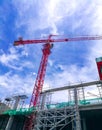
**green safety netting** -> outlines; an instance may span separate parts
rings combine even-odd
[[[75,105],[75,102],[73,101],[69,101],[71,102],[64,102],[56,104],[52,104],[46,105],[48,109],[59,108],[68,107],[66,106],[71,106]],[[102,98],[95,98],[93,99],[79,100],[78,103],[78,105],[86,105],[90,104],[99,103],[102,99]]]
[[[30,114],[38,109],[34,107],[30,107],[32,108],[23,108],[15,110],[8,110],[3,113],[3,114],[14,115],[23,115]],[[73,101],[69,101],[71,102],[65,102],[54,104],[52,104],[46,105],[47,109],[60,108],[62,108],[70,106],[74,106],[75,104],[75,102]],[[78,102],[78,105],[86,105],[90,104],[99,103],[101,101],[102,103],[102,98],[96,98],[92,99],[80,100]]]
[[[72,102],[64,102],[56,104],[51,104],[47,105],[48,110],[49,109],[56,108],[61,108],[74,105],[74,104],[73,100]]]
[[[29,114],[37,110],[35,109],[37,108],[32,107],[30,108],[23,108],[15,110],[8,110],[3,113],[3,114],[14,115],[24,115]]]

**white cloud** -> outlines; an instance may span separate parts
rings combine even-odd
[[[18,56],[15,49],[11,47],[9,50],[9,53],[7,54],[2,51],[1,55],[0,56],[0,62],[6,65],[10,62],[15,61],[13,60],[18,60],[19,56],[19,54]]]
[[[6,64],[10,61],[15,60],[17,60],[17,56],[15,55],[11,55],[13,54],[9,55],[3,54],[4,55],[0,56],[0,61],[5,64]]]
[[[19,94],[24,93],[28,95],[29,95],[32,93],[33,85],[33,81],[34,83],[33,79],[34,80],[31,75],[27,75],[26,77],[22,77],[15,74],[12,75],[11,72],[9,72],[3,75],[0,75],[0,89],[1,87],[0,92],[1,93],[3,92],[1,91],[6,92],[2,95],[0,94],[3,98],[4,97],[9,96],[14,94],[19,93]]]
[[[79,3],[74,0],[70,1],[72,2],[65,0],[66,1],[60,0],[54,0],[46,1],[48,0],[36,1],[30,0],[29,3],[25,0],[21,1],[20,0],[16,1],[13,1],[13,3],[16,8],[18,12],[18,17],[16,21],[16,26],[17,28],[23,26],[24,24],[27,28],[27,33],[28,35],[34,33],[34,31],[41,29],[51,28],[50,33],[57,34],[58,32],[58,28],[57,26],[58,22],[64,21],[63,20],[63,18],[67,17],[75,13],[76,10],[78,5],[80,5],[81,2],[79,0]],[[43,2],[43,7],[42,5]],[[25,8],[22,8],[23,7]]]
[[[10,49],[10,53],[7,54],[3,52],[0,56],[0,63],[10,68],[15,69],[15,70],[22,70],[22,67],[18,67],[15,65],[15,62],[19,60],[19,55],[17,53],[14,52],[14,49],[12,50],[12,49]],[[13,51],[13,52],[12,52]]]
[[[49,66],[53,66],[54,62],[54,61],[49,59],[48,62]]]
[[[18,70],[22,70],[24,67],[29,68],[33,68],[33,63],[30,61],[25,61],[25,59],[24,59],[21,61],[20,61],[22,57],[27,56],[29,55],[25,55],[29,53],[26,52],[26,54],[24,49],[22,49],[22,51],[23,52],[19,53],[19,49],[13,48],[15,47],[10,47],[8,51],[8,53],[6,53],[2,50],[1,49],[0,62],[1,63],[6,66],[13,69]]]

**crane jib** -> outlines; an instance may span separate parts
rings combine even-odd
[[[75,37],[71,38],[59,39],[48,39],[34,40],[22,40],[22,39],[14,42],[14,46],[22,45],[27,44],[31,44],[44,43],[58,42],[62,42],[73,41],[79,41],[83,40],[81,41],[87,40],[85,41],[90,40],[101,40],[102,38],[102,36],[94,36],[96,37],[92,36],[93,37],[89,36],[91,37]]]

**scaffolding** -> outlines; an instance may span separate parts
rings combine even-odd
[[[42,93],[42,96],[45,96],[42,99],[41,105],[43,105],[42,109],[37,112],[36,123],[35,128],[33,129],[38,130],[62,130],[66,129],[73,130],[82,130],[81,125],[80,113],[80,109],[79,107],[85,106],[89,106],[93,104],[101,104],[102,102],[102,81],[92,81],[94,82],[85,83],[81,83],[76,85],[72,85],[53,89],[52,90],[48,90]],[[46,96],[47,94],[58,91],[62,91],[60,90],[68,90],[68,95],[69,93],[68,100],[69,98],[68,102],[64,102],[55,104],[46,104],[46,100],[45,102]],[[89,88],[89,86],[93,86],[95,85],[98,91],[97,95],[99,96],[93,98],[91,95],[90,98],[88,98],[86,96],[86,87]],[[93,95],[95,96],[94,93]]]

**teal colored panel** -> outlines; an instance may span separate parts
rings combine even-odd
[[[96,58],[96,62],[101,62],[102,61],[102,57],[98,57],[100,58]]]

